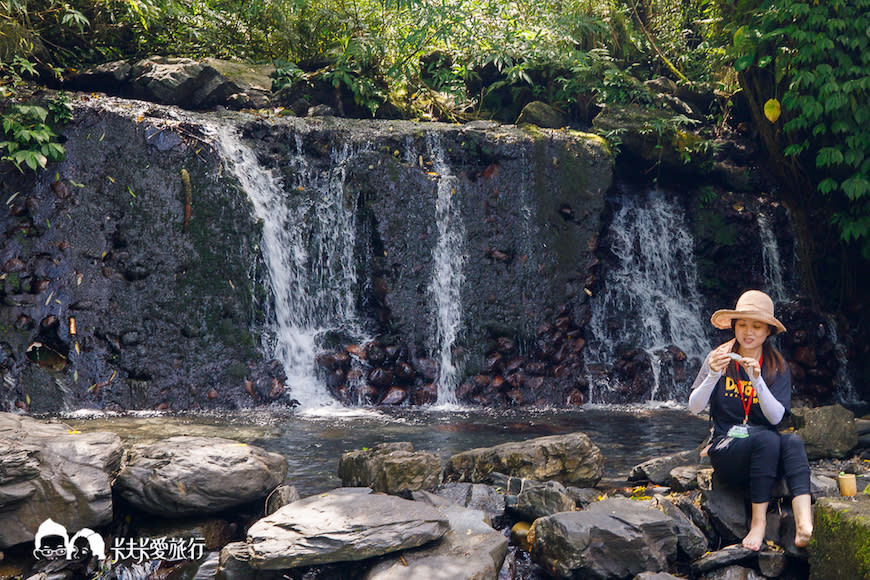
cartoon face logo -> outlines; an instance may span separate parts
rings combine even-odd
[[[95,556],[100,560],[105,560],[105,543],[102,537],[91,529],[83,528],[70,539],[65,527],[49,518],[40,525],[35,537],[33,554],[35,558],[53,560],[64,558],[68,560],[75,559],[86,559]]]

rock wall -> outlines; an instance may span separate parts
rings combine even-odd
[[[279,364],[271,360],[260,339],[272,308],[260,248],[260,231],[244,191],[223,167],[204,126],[216,119],[148,103],[77,96],[75,120],[64,131],[68,158],[34,177],[4,174],[3,193],[10,211],[3,213],[2,282],[4,404],[42,413],[81,407],[190,409],[240,406],[292,399]],[[593,257],[605,193],[610,188],[612,159],[601,138],[576,132],[526,130],[489,124],[465,126],[338,120],[258,119],[241,113],[221,121],[240,125],[243,141],[255,151],[264,171],[271,170],[292,198],[300,169],[293,161],[301,145],[308,174],[330,171],[330,151],[349,146],[354,152],[343,162],[345,197],[358,214],[355,251],[359,272],[355,296],[367,331],[417,365],[405,387],[424,392],[437,373],[416,364],[436,351],[432,297],[432,250],[439,236],[434,203],[440,181],[449,179],[463,227],[466,258],[461,296],[463,311],[456,356],[470,373],[484,365],[484,355],[501,335],[531,343],[538,323],[558,318],[570,303],[584,304],[584,281]],[[333,391],[341,394],[343,385],[333,380]],[[346,336],[333,339],[344,349]]]
[[[67,158],[36,175],[19,176],[7,167],[0,188],[6,205],[0,216],[3,235],[0,251],[0,297],[2,398],[5,408],[14,406],[37,413],[96,406],[111,409],[150,408],[194,409],[212,405],[233,406],[246,403],[245,380],[270,384],[273,373],[259,348],[260,298],[252,272],[257,272],[259,231],[250,213],[245,195],[220,172],[220,161],[195,130],[168,108],[82,96],[75,102],[75,120],[64,129]]]
[[[591,395],[584,348],[595,337],[589,325],[594,298],[608,291],[608,271],[615,267],[609,227],[622,198],[648,190],[649,181],[631,182],[649,170],[631,151],[622,151],[618,167],[602,138],[582,132],[480,122],[458,125],[313,117],[304,119],[269,113],[199,113],[137,101],[77,94],[75,120],[64,129],[67,158],[33,177],[3,166],[0,262],[0,367],[3,405],[39,413],[84,407],[183,409],[222,408],[293,402],[296,391],[282,361],[272,360],[276,340],[274,287],[263,255],[263,223],[256,217],[244,185],[231,170],[213,128],[218,125],[237,127],[238,145],[252,151],[253,171],[271,176],[282,205],[312,209],[336,187],[350,219],[349,230],[328,232],[311,210],[297,219],[323,237],[348,235],[352,261],[347,299],[360,319],[317,329],[317,374],[332,396],[346,403],[415,404],[434,402],[444,361],[457,365],[457,399],[489,406],[524,404],[584,404]],[[694,243],[703,313],[730,306],[745,287],[769,288],[761,216],[780,250],[784,293],[777,311],[791,331],[779,343],[791,365],[798,396],[811,403],[832,403],[844,388],[843,357],[863,347],[850,336],[837,339],[835,322],[799,296],[792,254],[795,241],[786,209],[765,191],[771,186],[756,169],[750,145],[731,142],[722,162],[737,163],[747,181],[722,180],[720,174],[662,165],[657,178],[683,212]],[[681,399],[699,363],[678,344],[665,345],[657,362],[627,335],[596,375],[615,386],[613,398],[598,396],[594,402],[648,401],[654,382],[665,376],[677,386],[665,396]],[[433,277],[446,218],[459,233],[452,269],[462,277],[446,303],[459,309],[455,339],[445,348]],[[302,268],[333,259],[311,245]],[[438,209],[446,196],[452,216]],[[708,328],[711,346],[719,338]]]

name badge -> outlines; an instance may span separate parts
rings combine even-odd
[[[749,435],[749,431],[748,426],[744,425],[733,425],[729,430],[727,434],[729,437],[738,438],[747,438]]]

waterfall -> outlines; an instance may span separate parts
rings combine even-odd
[[[765,214],[760,211],[757,214],[757,221],[759,228],[762,245],[763,271],[764,277],[767,282],[767,287],[763,289],[770,295],[774,302],[783,302],[789,298],[785,286],[778,243],[774,232]]]
[[[587,371],[614,363],[619,344],[636,345],[647,353],[652,364],[653,383],[649,399],[656,400],[683,396],[677,392],[678,385],[660,385],[666,348],[673,345],[685,352],[690,359],[703,357],[709,347],[701,314],[703,310],[693,250],[693,238],[686,225],[685,216],[679,204],[659,191],[651,191],[644,195],[620,194],[608,234],[616,264],[606,272],[603,292],[591,298],[590,340],[586,352]],[[590,373],[589,401],[596,403],[608,402],[607,393],[613,387]]]
[[[433,253],[434,268],[429,290],[434,303],[436,324],[435,349],[440,361],[440,371],[437,381],[437,406],[450,406],[458,404],[455,392],[461,371],[452,353],[462,326],[462,312],[461,291],[464,280],[463,268],[465,261],[465,234],[458,203],[455,203],[456,179],[445,161],[443,145],[437,135],[430,133],[427,137],[427,149],[433,163],[432,169],[437,176],[437,192],[435,206],[438,240]]]
[[[346,162],[353,154],[349,146],[331,152],[329,168],[324,170],[311,167],[304,155],[301,136],[296,133],[294,145],[296,152],[291,159],[293,183],[285,183],[259,162],[255,151],[242,141],[236,129],[222,125],[212,130],[227,167],[239,181],[246,192],[263,227],[261,249],[269,274],[268,282],[274,298],[274,322],[264,341],[274,357],[282,362],[293,398],[304,408],[335,404],[326,388],[316,376],[315,357],[323,334],[336,332],[355,337],[361,336],[356,309],[355,288],[357,284],[354,254],[356,226],[354,208],[345,198],[344,182]]]
[[[854,403],[860,400],[857,394],[853,383],[849,375],[848,366],[849,365],[846,346],[842,344],[838,337],[836,321],[833,316],[828,316],[826,322],[826,328],[834,347],[838,364],[837,377],[837,382],[839,386],[837,390],[837,397],[839,402],[845,404]]]

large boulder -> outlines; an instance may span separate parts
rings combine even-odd
[[[559,513],[536,520],[530,531],[532,545],[531,558],[556,578],[580,577],[594,579],[606,579],[627,578],[645,571],[664,571],[677,552],[677,539],[671,518],[647,504],[627,499],[608,499],[592,504],[584,511]]]
[[[700,147],[704,139],[688,130],[688,124],[681,126],[671,121],[674,117],[674,112],[663,106],[652,108],[633,103],[624,105],[618,104],[606,104],[593,121],[593,128],[599,135],[619,131],[621,154],[628,155],[650,165],[659,164],[685,172],[693,170],[698,172],[702,167],[702,162],[706,160],[708,167],[712,164],[712,156]],[[690,165],[685,164],[684,154],[694,152],[697,159],[693,159],[694,163]]]
[[[801,437],[806,447],[807,455],[810,460],[835,457],[840,458],[846,457],[857,444],[858,440],[857,428],[854,421],[854,414],[840,404],[815,408],[796,408],[791,411],[795,433]]]
[[[85,91],[102,91],[123,96],[129,96],[164,104],[181,106],[190,109],[201,109],[222,105],[234,108],[250,107],[254,108],[267,106],[270,102],[272,81],[271,76],[275,70],[272,65],[251,65],[211,58],[199,59],[154,56],[132,63],[121,61],[106,63],[79,73],[67,80],[67,86]]]
[[[286,459],[281,455],[229,439],[206,437],[176,436],[152,444],[135,446],[131,451],[129,460],[118,476],[116,485],[121,496],[139,509],[169,518],[216,513],[267,496],[269,492],[282,482],[287,470]]]
[[[516,121],[517,126],[525,123],[529,123],[540,127],[556,129],[566,126],[568,123],[568,118],[564,113],[553,107],[541,101],[533,101],[524,106]]]
[[[596,485],[603,475],[604,458],[598,448],[585,433],[577,432],[568,434],[542,437],[525,441],[507,443],[488,448],[479,448],[457,454],[449,458],[444,470],[444,481],[460,481],[483,482],[494,472],[542,481],[555,480],[567,485],[590,487]]]
[[[123,454],[120,438],[112,432],[80,433],[61,423],[45,423],[26,416],[0,413],[0,548],[33,541],[40,524],[50,518],[74,533],[82,528],[94,528],[110,523],[113,515],[112,492],[109,482],[120,465]]]
[[[384,560],[378,564],[365,576],[364,580],[403,580],[409,578],[424,578],[428,580],[495,580],[498,576],[507,552],[508,542],[506,537],[491,527],[489,518],[485,513],[478,510],[467,509],[427,492],[414,493],[415,499],[435,507],[449,517],[450,529],[432,548],[423,548],[405,553],[402,558],[397,557]]]
[[[344,487],[368,486],[374,490],[394,494],[408,491],[427,490],[434,490],[440,482],[441,470],[441,461],[437,454],[426,452],[415,452],[412,444],[407,442],[381,443],[370,448],[344,453],[339,460],[338,473]]]
[[[445,514],[431,506],[393,496],[373,492],[370,488],[340,488],[294,502],[258,521],[248,530],[247,541],[228,544],[222,551],[222,567],[231,568],[242,562],[253,569],[276,570],[330,563],[362,560],[416,547],[440,538],[449,530],[449,519]]]
[[[870,545],[870,498],[861,494],[853,498],[822,498],[814,506],[814,527],[813,538],[809,547],[810,579],[844,578],[870,578],[870,555],[867,550]]]

